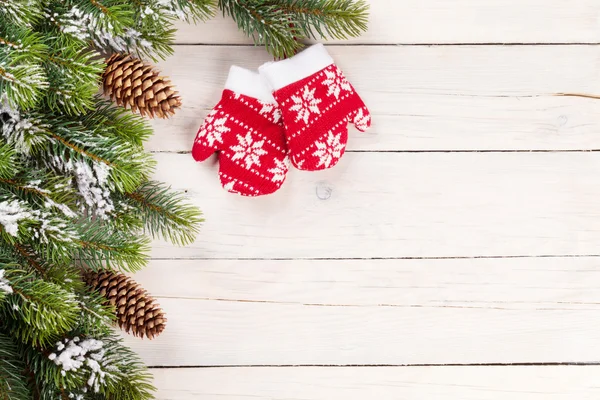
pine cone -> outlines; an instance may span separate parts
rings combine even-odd
[[[166,118],[174,114],[176,109],[180,108],[181,100],[168,79],[161,77],[151,65],[129,55],[119,54],[113,54],[107,61],[107,66],[103,74],[103,83],[104,93],[110,97],[118,105],[126,108],[130,107],[133,112],[138,112],[143,116]]]
[[[84,274],[84,280],[88,286],[99,291],[102,296],[106,297],[108,302],[112,305],[116,307],[116,312],[118,323],[121,329],[136,336],[152,339],[157,336],[164,330],[167,319],[165,318],[164,313],[154,298],[149,295],[141,286],[132,279],[123,274],[110,271],[94,272],[96,271],[89,271]]]

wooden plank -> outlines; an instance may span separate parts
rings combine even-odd
[[[449,47],[329,46],[329,50],[369,106],[374,116],[374,125],[369,133],[363,134],[351,129],[350,150],[538,150],[599,149],[598,133],[600,129],[600,101],[583,97],[560,97],[559,93],[600,95],[600,49],[596,46],[453,46]],[[189,151],[199,125],[218,100],[230,65],[237,64],[253,69],[270,58],[259,49],[244,47],[212,46],[176,46],[176,55],[160,65],[163,72],[171,77],[182,94],[184,105],[174,118],[167,121],[154,121],[155,134],[147,148],[154,151]]]
[[[453,43],[594,43],[600,42],[600,32],[598,22],[600,14],[600,6],[596,0],[572,0],[567,2],[559,0],[461,0],[449,2],[445,0],[374,0],[370,2],[369,31],[360,37],[346,43],[376,44]],[[240,44],[250,42],[238,29],[231,19],[218,17],[206,23],[195,26],[181,23],[178,27],[177,43]]]
[[[600,285],[599,258],[571,258],[436,260],[305,260],[285,261],[271,260],[239,261],[179,260],[153,261],[152,266],[136,275],[136,279],[157,298],[169,317],[168,328],[159,338],[150,342],[127,337],[127,341],[150,366],[269,365],[402,365],[464,363],[594,362],[600,360],[600,296],[596,288]]]
[[[197,242],[185,248],[175,248],[162,242],[155,243],[152,255],[156,258],[364,258],[565,255],[600,255],[600,153],[594,152],[556,153],[347,153],[335,168],[319,172],[290,171],[287,181],[278,193],[260,198],[243,198],[221,189],[215,162],[196,163],[189,154],[160,153],[155,155],[158,162],[156,178],[187,192],[193,202],[206,213],[207,221]]]
[[[430,400],[503,400],[509,398],[515,400],[596,400],[600,394],[600,388],[597,383],[600,367],[579,367],[560,366],[556,367],[451,367],[437,368],[425,367],[395,368],[229,368],[207,369],[154,369],[155,382],[159,389],[157,400],[185,400],[192,399],[215,400],[246,400],[250,398],[277,400],[331,400],[335,399],[354,400],[374,399],[383,400],[393,399]]]

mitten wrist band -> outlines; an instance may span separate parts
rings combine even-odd
[[[232,66],[225,84],[225,88],[235,93],[245,95],[249,97],[255,98],[265,103],[275,103],[275,100],[264,79],[266,79],[257,73],[237,66]]]
[[[260,74],[265,76],[269,82],[273,90],[276,91],[293,83],[312,75],[321,70],[334,63],[333,60],[326,50],[323,44],[316,44],[289,59],[265,64],[259,68]]]

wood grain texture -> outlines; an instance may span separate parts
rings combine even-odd
[[[598,362],[600,358],[600,205],[600,151],[598,136],[600,125],[600,49],[600,3],[595,0],[401,0],[373,0],[368,34],[350,41],[332,41],[328,49],[372,111],[375,125],[367,135],[351,130],[348,152],[336,168],[314,174],[292,170],[281,192],[255,200],[227,194],[219,185],[215,160],[197,165],[188,154],[198,127],[219,98],[230,64],[253,68],[271,59],[263,48],[253,47],[230,19],[219,17],[199,26],[180,25],[175,55],[159,66],[179,88],[185,104],[173,120],[152,122],[156,133],[148,147],[159,161],[155,177],[187,192],[187,196],[204,211],[207,220],[196,243],[184,249],[155,242],[151,266],[135,276],[158,299],[170,318],[166,332],[154,342],[125,338],[150,366],[187,367],[153,369],[160,399],[185,400],[190,398],[233,400],[252,398],[282,400],[382,399],[475,400],[583,400],[599,398],[598,366],[506,366],[414,367],[419,364],[560,363]],[[298,365],[385,365],[411,365],[407,367],[284,367]],[[279,367],[193,368],[199,366],[237,366],[283,366]]]
[[[159,390],[157,398],[161,400],[246,400],[250,398],[276,400],[329,400],[334,399],[357,400],[371,399],[384,400],[458,400],[558,400],[596,400],[600,394],[597,378],[600,371],[599,367],[576,367],[562,366],[537,368],[527,367],[503,367],[384,368],[240,368],[153,370]]]
[[[440,0],[371,0],[370,6],[369,30],[359,38],[343,41],[347,44],[404,44],[423,43],[430,44],[483,43],[600,43],[600,6],[596,0],[485,0],[458,0],[454,1]],[[184,24],[178,25],[177,43],[206,44],[232,44],[251,43],[242,33],[238,32],[235,23],[228,18],[218,17],[206,23],[202,23],[196,26]]]
[[[229,194],[220,187],[216,165],[210,161],[199,164],[188,154],[159,153],[155,155],[158,162],[156,177],[182,190],[209,216],[196,243],[184,248],[176,248],[158,241],[152,250],[154,258],[360,258],[585,255],[600,255],[600,152],[564,153],[347,153],[335,168],[320,172],[291,171],[282,189],[273,195],[257,198],[244,198]]]
[[[561,93],[600,95],[600,49],[596,46],[483,46],[417,47],[369,46],[363,47],[329,46],[328,50],[364,99],[373,114],[374,126],[366,135],[352,129],[348,149],[353,150],[375,151],[476,150],[539,150],[596,149],[600,148],[597,134],[600,130],[600,100],[582,97],[555,96]],[[153,151],[189,151],[197,130],[206,115],[219,99],[230,65],[235,64],[253,69],[270,58],[263,50],[247,47],[207,46],[176,46],[176,55],[160,65],[163,72],[171,77],[183,97],[183,108],[169,121],[154,121],[155,134],[147,148]]]
[[[157,339],[151,342],[128,338],[128,342],[149,365],[176,366],[237,365],[384,365],[468,363],[593,362],[600,359],[600,318],[600,296],[597,290],[600,280],[599,258],[570,258],[423,260],[289,260],[216,261],[207,260],[153,261],[152,266],[135,277],[156,296],[169,317],[168,329]]]

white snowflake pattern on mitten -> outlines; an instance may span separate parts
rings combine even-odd
[[[259,102],[262,106],[260,111],[259,112],[260,115],[263,115],[271,119],[274,123],[278,123],[281,118],[281,111],[277,105],[278,104],[272,103],[267,103],[260,101]]]
[[[338,68],[334,70],[325,70],[324,72],[327,77],[322,83],[328,87],[327,95],[329,96],[334,95],[337,100],[342,89],[346,91],[351,91],[352,89],[351,85],[346,79],[343,74]]]
[[[311,112],[317,114],[321,114],[318,106],[322,101],[321,99],[315,98],[314,94],[316,89],[314,87],[312,90],[305,86],[303,93],[301,97],[294,95],[291,97],[293,102],[296,103],[289,110],[297,112],[296,122],[303,120],[305,124],[308,124],[309,119]]]
[[[325,142],[319,141],[315,143],[317,150],[312,154],[319,158],[318,166],[322,166],[329,167],[334,160],[338,160],[340,158],[345,147],[345,144],[341,142],[341,133],[336,135],[329,131],[327,138]]]
[[[268,170],[268,172],[272,173],[273,175],[272,181],[275,182],[283,182],[284,180],[289,167],[289,160],[287,156],[283,161],[276,159],[275,162],[275,167]]]
[[[213,109],[206,118],[204,123],[197,135],[196,141],[200,141],[203,137],[207,141],[209,146],[214,146],[215,142],[223,143],[222,135],[230,131],[230,129],[225,124],[227,117],[215,118],[216,115],[219,110],[217,109]]]
[[[264,140],[257,141],[253,142],[252,136],[249,131],[245,136],[237,135],[238,145],[230,147],[234,154],[231,160],[242,160],[246,163],[246,168],[250,169],[254,165],[260,166],[260,156],[267,154],[267,153],[263,148]]]

